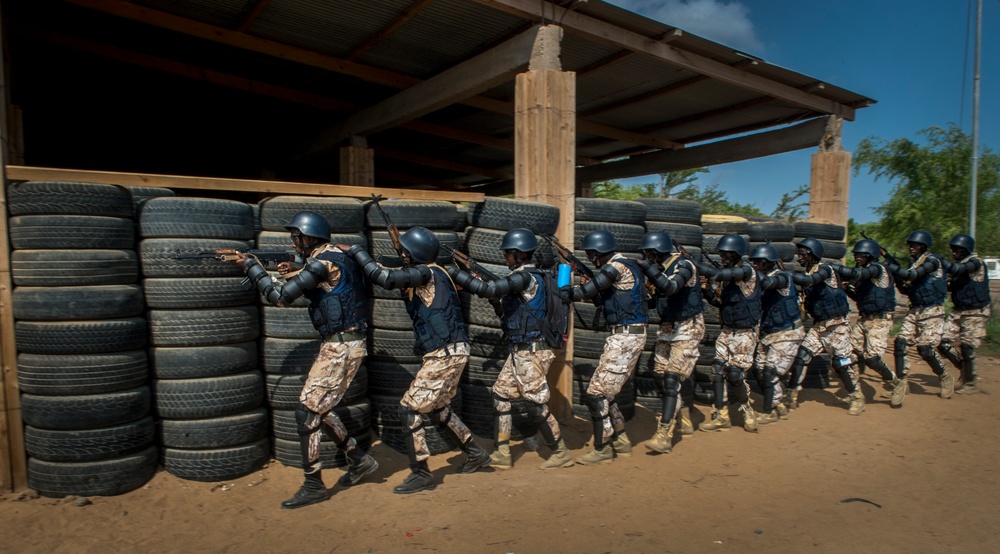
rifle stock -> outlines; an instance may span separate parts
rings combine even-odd
[[[463,267],[470,272],[478,276],[487,281],[494,281],[500,279],[497,275],[491,272],[468,255],[448,245],[441,244],[441,248],[451,255],[456,264]]]
[[[399,256],[403,256],[403,247],[399,239],[400,235],[398,228],[391,220],[387,213],[384,211],[379,203],[382,197],[381,195],[376,195],[372,192],[371,198],[374,205],[383,219],[386,225],[387,231],[391,240],[395,250]]]
[[[587,266],[568,249],[553,235],[539,232],[534,229],[531,229],[533,233],[544,238],[549,241],[552,246],[556,248],[558,254],[572,269],[575,272],[590,279],[594,279],[594,272]]]
[[[262,250],[250,249],[246,250],[228,249],[218,249],[213,251],[211,250],[202,251],[192,254],[185,254],[179,253],[171,259],[183,260],[209,259],[223,261],[234,261],[245,255],[255,259],[263,265],[275,264],[283,262],[296,263],[302,263],[299,257],[294,251],[272,250]]]

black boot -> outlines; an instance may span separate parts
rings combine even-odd
[[[325,501],[330,497],[322,480],[320,470],[315,472],[306,474],[304,483],[298,492],[291,498],[281,503],[282,509],[294,509]]]
[[[949,340],[942,340],[940,344],[937,347],[938,352],[958,368],[961,369],[963,360],[961,356],[956,352]]]
[[[421,461],[415,465],[411,465],[411,474],[405,479],[401,485],[394,487],[393,492],[397,494],[410,494],[425,490],[430,490],[436,487],[426,461]],[[487,463],[490,457],[487,454]]]
[[[490,454],[480,447],[474,438],[470,437],[469,440],[460,448],[468,455],[465,461],[457,472],[464,474],[473,473],[480,469],[489,465],[491,461]]]
[[[374,458],[356,446],[347,454],[349,465],[347,472],[337,481],[340,486],[347,487],[355,485],[361,481],[365,476],[375,471],[380,466]]]

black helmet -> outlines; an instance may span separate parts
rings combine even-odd
[[[918,229],[910,233],[906,239],[907,243],[913,242],[925,245],[929,250],[933,244],[931,234],[927,231]]]
[[[414,261],[421,263],[433,263],[437,257],[439,249],[439,241],[436,235],[429,230],[423,227],[414,227],[403,233],[399,238],[401,245],[407,250]]]
[[[728,234],[721,237],[718,242],[717,248],[719,252],[733,252],[741,256],[747,255],[747,241],[743,236],[735,234]]]
[[[810,251],[813,256],[818,260],[823,258],[824,248],[821,242],[813,238],[805,238],[795,244],[798,246],[805,248]]]
[[[526,253],[530,253],[536,250],[538,245],[536,236],[529,230],[521,228],[509,230],[503,237],[500,247],[501,250],[514,250]]]
[[[956,234],[951,240],[949,244],[951,246],[963,248],[970,253],[975,250],[975,239],[969,235],[963,234]]]
[[[857,242],[852,251],[855,254],[859,253],[866,254],[874,260],[878,260],[881,252],[879,244],[875,241],[870,239],[864,239]]]
[[[607,254],[615,251],[616,247],[614,236],[609,232],[605,230],[598,230],[589,232],[585,235],[580,248],[585,251],[592,250],[600,254]]]
[[[749,257],[751,260],[756,259],[764,259],[771,262],[776,262],[780,260],[780,257],[775,247],[770,244],[763,244],[755,246]]]
[[[289,222],[285,226],[286,231],[297,230],[306,236],[322,239],[324,241],[329,242],[331,238],[331,231],[330,226],[326,218],[317,213],[309,211],[303,211],[295,214]]]
[[[661,254],[671,253],[673,249],[673,243],[672,239],[667,232],[663,231],[646,233],[640,247],[640,251],[653,250]]]

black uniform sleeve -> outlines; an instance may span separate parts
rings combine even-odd
[[[432,270],[424,264],[409,268],[396,269],[384,268],[378,265],[370,255],[362,249],[360,245],[354,245],[348,252],[362,267],[362,273],[377,285],[389,289],[403,289],[416,287],[427,283],[433,276]]]
[[[937,259],[930,256],[920,265],[912,269],[905,269],[890,262],[888,266],[889,269],[897,279],[907,281],[912,281],[937,270],[939,266]]]
[[[773,276],[765,275],[762,274],[760,278],[760,286],[762,290],[780,290],[788,287],[789,283],[789,278],[787,273],[783,272],[780,272]]]
[[[976,258],[974,258],[964,263],[957,262],[949,264],[947,268],[947,273],[952,276],[961,274],[974,273],[980,269],[983,265],[982,261]]]
[[[668,277],[667,275],[660,271],[656,265],[646,260],[641,260],[639,264],[647,278],[651,281],[658,291],[667,296],[671,296],[681,289],[687,281],[691,279],[694,273],[690,264],[681,264],[682,259],[677,261],[678,267],[677,272]]]
[[[581,286],[570,288],[571,300],[575,301],[594,298],[602,291],[610,288],[620,279],[620,275],[616,268],[610,264],[604,264],[596,274],[593,279]]]
[[[251,258],[244,263],[243,268],[251,285],[256,288],[269,303],[280,306],[286,306],[290,305],[307,291],[315,288],[329,278],[329,271],[323,263],[313,258],[309,258],[301,270],[287,280],[284,285],[280,285],[268,274],[266,270],[256,259]]]
[[[449,273],[457,285],[477,296],[488,299],[500,298],[509,294],[516,294],[528,289],[533,279],[527,271],[516,271],[504,278],[493,281],[487,282],[473,276],[468,271],[455,267],[449,268]]]

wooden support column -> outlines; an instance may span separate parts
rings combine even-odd
[[[561,71],[559,56],[562,28],[555,26],[546,26],[541,29],[533,48],[529,71],[517,75],[515,94],[515,194],[518,199],[548,203],[560,208],[560,220],[556,236],[566,245],[572,245],[574,240],[575,214],[576,73]],[[559,354],[549,370],[548,380],[552,393],[550,408],[557,418],[562,420],[572,416],[572,397],[573,375],[571,363],[573,352],[572,323],[570,337],[565,350]]]
[[[829,122],[818,152],[812,156],[811,167],[809,214],[810,219],[827,220],[835,224],[847,226],[850,188],[850,153],[843,151],[840,140],[842,121],[838,118],[831,118]]]
[[[365,139],[358,137],[352,137],[350,145],[340,148],[340,159],[339,168],[340,178],[339,182],[346,185],[369,187],[374,187],[374,151],[368,147]]]

